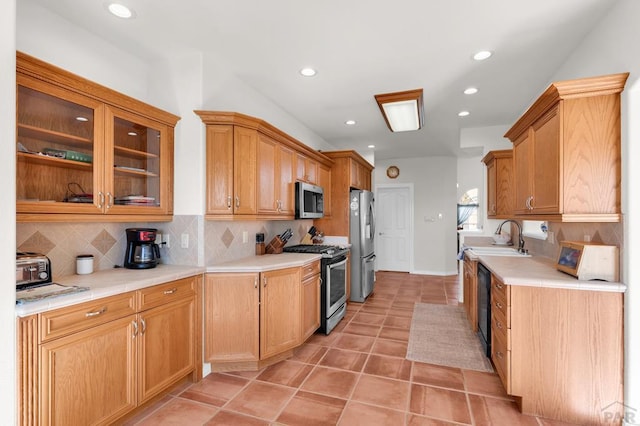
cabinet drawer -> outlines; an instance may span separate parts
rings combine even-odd
[[[138,289],[139,310],[143,311],[150,308],[162,305],[166,303],[195,295],[195,277],[190,277],[139,290]]]
[[[510,306],[510,286],[506,285],[503,283],[493,275],[492,276],[491,295],[499,298],[505,301],[507,306]]]
[[[318,260],[311,263],[303,265],[302,268],[302,279],[303,281],[308,278],[312,276],[320,273],[320,260]]]
[[[499,375],[507,393],[510,393],[510,362],[511,352],[507,348],[507,344],[505,340],[503,340],[504,335],[501,333],[492,333],[492,360],[498,374]]]
[[[42,342],[66,335],[136,313],[135,292],[121,294],[50,311],[39,314],[40,324],[40,341]]]
[[[507,350],[510,350],[510,336],[511,330],[506,325],[506,319],[498,312],[496,313],[492,313],[491,326],[491,331],[492,335],[497,335],[505,344]]]
[[[491,310],[492,314],[500,315],[500,320],[505,324],[506,328],[510,328],[510,308],[506,300],[499,294],[491,294]]]

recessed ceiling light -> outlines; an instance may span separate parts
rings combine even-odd
[[[356,124],[356,121],[354,120],[349,120],[345,121],[345,124],[349,126],[352,126]]]
[[[108,10],[114,15],[120,18],[127,19],[132,18],[134,15],[132,10],[126,6],[118,3],[110,3],[108,6]]]
[[[468,111],[460,111],[458,114],[458,116],[463,117],[467,116],[471,113]]]
[[[478,92],[478,89],[474,87],[470,87],[466,89],[465,89],[463,93],[467,95],[469,95],[474,94]]]
[[[492,52],[487,50],[483,50],[476,53],[473,57],[474,60],[481,61],[486,59],[492,56]]]
[[[368,148],[372,149],[375,148],[375,145],[368,145]]]
[[[316,75],[317,73],[317,71],[315,69],[308,67],[304,68],[303,67],[300,71],[300,74],[306,77],[312,77]]]

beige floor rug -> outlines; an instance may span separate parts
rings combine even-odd
[[[457,306],[437,304],[415,303],[408,345],[406,358],[410,360],[465,369],[493,372],[492,365],[488,358],[484,356],[479,339],[470,328],[463,306]]]

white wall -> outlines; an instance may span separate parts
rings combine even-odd
[[[0,163],[0,193],[2,204],[0,211],[0,234],[2,238],[0,245],[0,302],[0,341],[4,342],[2,354],[0,356],[0,387],[3,391],[0,400],[0,411],[3,424],[10,425],[17,424],[15,380],[16,376],[15,313],[15,289],[12,284],[15,277],[15,175],[15,145],[9,141],[15,141],[15,0],[3,1],[3,11],[0,15],[0,100]]]
[[[640,154],[640,56],[638,52],[638,40],[640,40],[640,27],[637,22],[640,11],[640,0],[621,0],[618,4],[585,39],[553,77],[551,81],[623,72],[631,72],[622,99],[622,149],[623,171],[622,185],[623,193],[624,243],[622,279],[628,287],[625,298],[625,402],[630,412],[635,409],[635,424],[640,423],[640,288],[638,284],[640,280],[640,248],[637,243],[640,239],[640,198],[640,170],[637,165]],[[627,424],[631,424],[631,418],[627,418]],[[602,401],[605,405],[610,402]]]
[[[456,174],[456,157],[425,157],[419,158],[384,160],[377,159],[373,175],[375,185],[394,183],[414,183],[414,263],[412,273],[439,275],[457,274],[457,240],[456,225],[457,221]],[[400,168],[400,176],[396,179],[391,180],[386,175],[387,166],[394,164]],[[438,217],[442,213],[442,220]]]

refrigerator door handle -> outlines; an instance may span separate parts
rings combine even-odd
[[[369,206],[371,213],[371,239],[374,240],[375,232],[375,220],[376,222],[375,214],[375,210],[373,201],[371,201]]]

